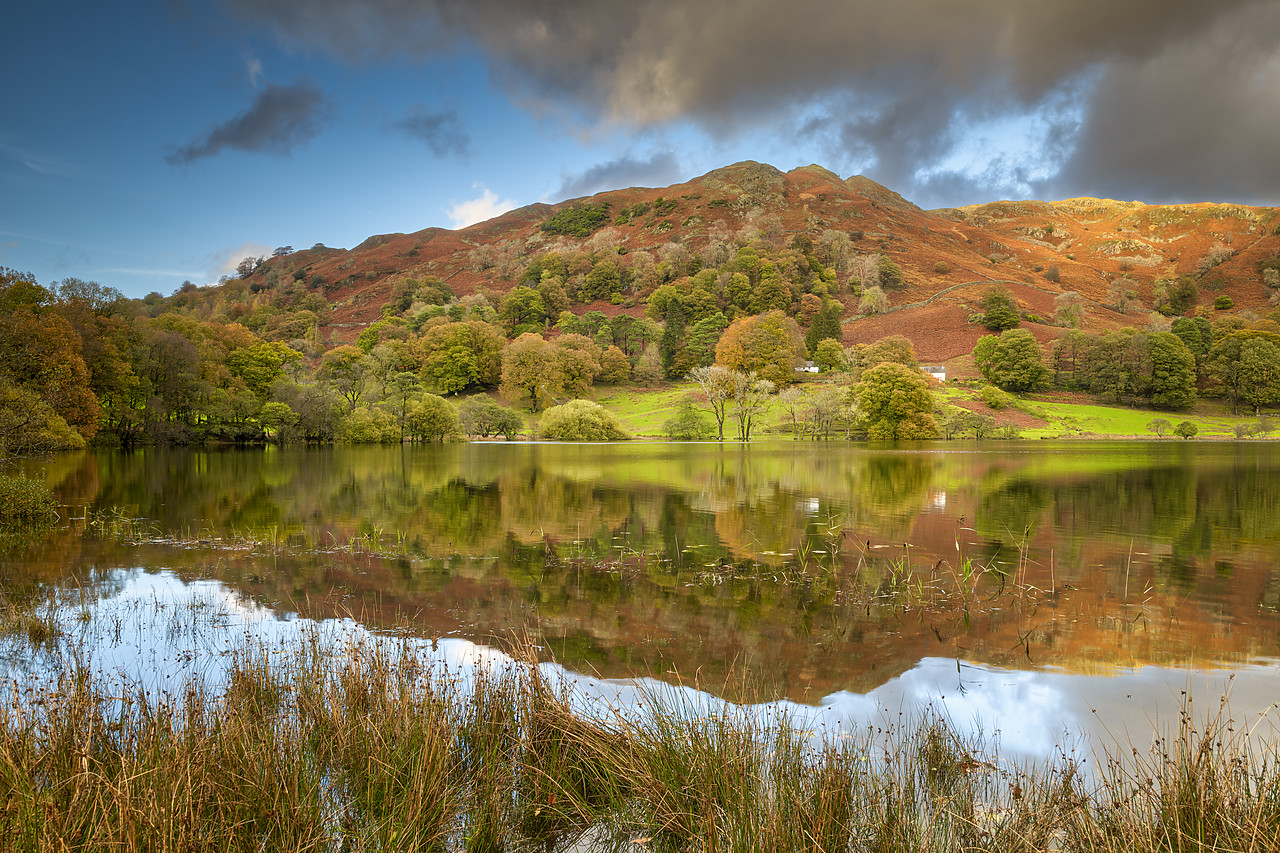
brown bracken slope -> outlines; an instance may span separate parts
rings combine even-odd
[[[1280,209],[1229,204],[1154,205],[1087,198],[1050,202],[1012,200],[927,212],[864,176],[843,179],[816,164],[784,172],[763,164],[743,161],[671,187],[621,189],[554,205],[534,204],[458,231],[430,228],[415,233],[375,235],[349,251],[318,247],[284,256],[280,263],[309,280],[324,280],[326,297],[334,304],[332,323],[339,338],[352,338],[363,325],[379,319],[397,279],[439,276],[461,297],[480,290],[499,295],[515,286],[530,259],[541,252],[616,247],[621,256],[642,250],[658,258],[675,244],[697,254],[717,240],[732,243],[747,225],[763,231],[763,239],[781,249],[802,233],[817,241],[827,229],[852,234],[857,253],[882,253],[902,267],[906,287],[891,292],[892,311],[879,317],[852,319],[857,300],[845,294],[845,343],[868,342],[893,333],[911,338],[922,361],[946,361],[967,355],[984,330],[970,320],[984,291],[996,283],[1009,288],[1030,321],[1023,324],[1045,342],[1062,331],[1047,324],[1058,294],[1073,290],[1085,298],[1085,328],[1093,331],[1147,324],[1156,281],[1193,275],[1199,286],[1199,304],[1188,313],[1210,316],[1215,296],[1230,295],[1235,313],[1269,306],[1259,263],[1280,253]],[[584,240],[550,235],[540,229],[552,214],[574,204],[607,202],[611,222]],[[667,201],[662,213],[647,212],[622,225],[617,214],[637,203]],[[591,304],[590,309],[641,314],[645,293],[637,293],[629,305]],[[1114,310],[1116,285],[1137,295],[1127,314]]]

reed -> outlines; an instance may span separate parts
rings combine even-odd
[[[419,644],[382,638],[330,645],[315,634],[286,649],[247,644],[232,655],[227,676],[214,686],[195,676],[169,694],[102,678],[66,634],[51,639],[61,653],[44,657],[54,673],[44,688],[25,691],[14,681],[0,694],[0,851],[472,851],[598,849],[689,851],[1170,851],[1272,851],[1280,834],[1280,776],[1273,752],[1257,753],[1223,706],[1198,721],[1188,700],[1174,730],[1145,750],[1117,747],[1091,778],[1070,755],[1031,769],[1006,765],[994,741],[963,735],[943,717],[906,718],[855,733],[807,731],[782,713],[723,703],[677,688],[657,690],[628,712],[600,708],[587,712],[571,689],[551,681],[527,648],[512,665],[455,674],[427,661]]]

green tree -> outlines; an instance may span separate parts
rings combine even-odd
[[[1243,402],[1253,407],[1255,416],[1261,416],[1261,407],[1280,401],[1280,347],[1268,339],[1254,338],[1244,342],[1240,350],[1240,397]]]
[[[813,359],[815,363],[823,373],[844,371],[847,367],[844,348],[837,339],[826,339],[818,343]]]
[[[268,438],[282,444],[288,431],[297,425],[299,419],[297,413],[285,403],[276,401],[271,401],[264,404],[258,414],[258,420]]]
[[[441,324],[428,328],[415,347],[423,383],[443,394],[455,394],[469,389],[496,386],[501,379],[502,351],[506,342],[499,330],[484,321],[473,320]]]
[[[1252,331],[1239,331],[1226,334],[1213,346],[1206,360],[1206,373],[1219,384],[1232,404],[1233,413],[1237,412],[1240,402],[1250,402],[1254,386],[1261,382],[1265,383],[1267,375],[1263,362],[1270,350],[1248,345],[1252,342],[1259,341],[1270,344],[1273,348],[1280,344],[1280,335],[1268,332]],[[1246,361],[1246,348],[1252,356]]]
[[[585,400],[573,400],[566,403],[548,408],[539,422],[539,432],[543,438],[561,441],[612,441],[627,440],[631,437],[622,427],[616,416],[597,403]]]
[[[866,428],[868,438],[875,440],[909,440],[938,438],[939,431],[933,416],[934,402],[926,379],[919,371],[897,363],[885,362],[865,370],[855,388],[855,393]]]
[[[499,404],[487,395],[478,395],[466,399],[459,406],[459,427],[463,434],[472,436],[487,437],[501,435],[510,441],[519,436],[524,428],[523,418],[515,411]]]
[[[631,364],[626,354],[616,346],[610,346],[600,354],[600,369],[599,381],[608,384],[619,384],[627,381],[631,375]]]
[[[986,336],[979,341],[974,351],[974,362],[989,381],[1007,391],[1020,392],[1030,390],[1042,384],[1046,375],[1042,352],[1034,336],[1026,330],[1011,329],[1001,333],[993,342],[989,340],[994,336]]]
[[[573,397],[583,397],[587,395],[596,378],[601,372],[600,349],[595,342],[584,335],[561,335],[555,343],[555,356],[558,362],[562,381],[561,386],[565,393]]]
[[[805,336],[805,342],[809,353],[816,359],[818,344],[826,340],[841,340],[842,332],[840,321],[843,306],[837,301],[828,299],[823,302],[822,306],[815,315],[812,323]]]
[[[1195,382],[1196,378],[1195,357],[1179,337],[1170,332],[1161,332],[1149,336],[1150,358],[1152,367],[1151,380],[1151,402],[1156,408],[1177,409],[1187,408],[1195,402],[1196,396]]]
[[[525,332],[540,332],[548,315],[547,307],[539,291],[527,286],[518,286],[510,291],[501,301],[498,313],[508,336],[515,336]]]
[[[1161,418],[1156,418],[1149,422],[1146,427],[1149,431],[1154,432],[1157,436],[1162,438],[1169,433],[1172,428],[1172,424],[1167,419]]]
[[[408,407],[405,425],[407,432],[417,440],[428,442],[443,442],[459,436],[459,416],[457,410],[439,395],[427,394],[412,403]]]
[[[1198,434],[1198,427],[1190,421],[1184,420],[1175,426],[1173,431],[1175,435],[1187,439],[1194,437]]]
[[[991,287],[985,293],[981,302],[983,310],[982,325],[993,332],[998,332],[1016,328],[1021,324],[1017,305],[1012,295],[1005,287]]]
[[[693,396],[686,394],[676,401],[674,414],[664,422],[663,431],[666,436],[676,441],[697,441],[707,439],[712,431],[712,427],[698,410]]]
[[[348,401],[349,409],[353,411],[364,389],[365,375],[364,352],[356,346],[345,345],[326,352],[322,358],[321,365],[317,375]]]

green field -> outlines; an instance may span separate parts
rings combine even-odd
[[[1199,438],[1234,438],[1236,424],[1254,425],[1258,420],[1251,414],[1232,415],[1219,400],[1201,400],[1188,412],[1171,412],[1099,404],[1039,400],[1034,394],[1022,399],[1011,396],[1012,406],[1002,410],[979,409],[1001,423],[1015,422],[1027,415],[1044,422],[1038,426],[1019,425],[1022,438],[1120,437],[1158,437],[1147,425],[1161,417],[1173,426],[1186,419],[1197,426]],[[664,437],[664,423],[672,416],[677,402],[686,394],[697,393],[695,383],[671,383],[653,389],[635,385],[598,388],[596,400],[619,417],[626,429],[637,438]],[[941,402],[980,401],[979,389],[949,386],[937,392]],[[758,432],[761,437],[789,433],[780,407],[775,406],[765,420],[765,429]],[[1175,440],[1174,436],[1166,435],[1164,440]]]

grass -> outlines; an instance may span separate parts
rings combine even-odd
[[[665,437],[665,422],[675,414],[678,401],[688,394],[696,392],[697,384],[685,382],[668,384],[651,389],[640,386],[622,386],[602,387],[597,389],[596,401],[618,416],[625,429],[632,435],[650,437]]]
[[[1118,750],[1095,777],[1086,777],[1073,755],[1032,769],[1007,766],[993,742],[966,738],[938,716],[825,735],[800,729],[784,715],[729,705],[702,706],[679,690],[647,697],[645,713],[579,712],[573,695],[551,684],[528,652],[516,664],[461,680],[426,664],[412,643],[356,642],[336,649],[303,640],[285,654],[247,646],[238,651],[219,690],[194,679],[172,693],[148,694],[135,685],[101,682],[80,654],[62,654],[48,687],[0,697],[0,850],[223,851],[556,850],[590,842],[592,849],[834,851],[1271,851],[1280,832],[1280,773],[1272,755],[1257,755],[1223,709],[1199,724],[1187,704],[1176,730],[1156,739],[1148,752]]]

